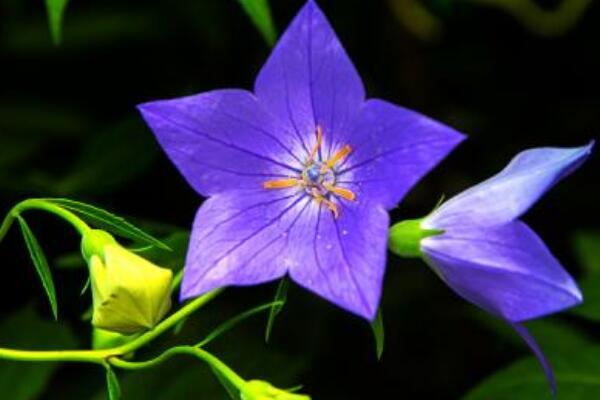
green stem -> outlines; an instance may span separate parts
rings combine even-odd
[[[8,359],[17,361],[34,362],[55,362],[59,361],[72,362],[87,362],[105,364],[109,358],[114,360],[113,357],[120,357],[132,352],[145,345],[203,306],[210,301],[220,293],[223,289],[216,289],[192,300],[176,312],[161,322],[155,327],[130,342],[114,348],[98,350],[69,350],[47,351],[39,351],[19,350],[0,348],[0,359]]]
[[[155,358],[150,360],[137,362],[127,361],[117,358],[109,358],[108,362],[115,367],[130,370],[137,370],[155,366],[178,354],[184,354],[191,355],[200,359],[205,362],[240,390],[246,381],[243,379],[229,367],[219,359],[207,351],[200,348],[189,346],[178,346],[167,350]]]
[[[91,229],[85,222],[73,213],[59,206],[45,200],[39,199],[27,199],[15,205],[9,212],[0,226],[0,241],[2,240],[10,228],[16,217],[26,210],[34,209],[47,211],[62,218],[71,224],[79,233],[83,235]]]

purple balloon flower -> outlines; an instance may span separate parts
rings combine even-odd
[[[256,79],[253,93],[237,89],[218,90],[172,100],[156,101],[140,105],[140,110],[166,152],[193,188],[208,199],[199,209],[194,223],[181,290],[181,299],[200,295],[214,288],[232,285],[253,285],[277,279],[289,274],[294,281],[347,310],[369,319],[374,318],[378,305],[385,266],[389,209],[394,207],[417,181],[446,156],[464,138],[461,134],[420,114],[377,99],[366,100],[361,80],[326,18],[313,1],[308,1],[283,35]]]
[[[489,312],[508,321],[527,343],[541,362],[553,390],[555,385],[551,369],[533,338],[520,322],[551,314],[578,304],[582,301],[582,296],[575,282],[550,252],[540,238],[524,223],[518,220],[545,192],[584,162],[593,147],[592,143],[586,146],[575,148],[537,148],[521,152],[497,175],[461,193],[443,204],[422,220],[406,221],[393,227],[391,233],[391,248],[411,237],[418,241],[415,247],[407,246],[396,252],[405,255],[421,255],[437,274],[460,296]]]

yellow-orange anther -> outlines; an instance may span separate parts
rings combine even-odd
[[[329,184],[325,184],[324,186],[327,190],[332,192],[341,197],[347,200],[353,201],[357,198],[356,197],[355,193],[348,189],[343,188],[334,186]]]
[[[322,172],[324,172],[328,169],[330,169],[334,167],[336,163],[337,163],[343,159],[352,151],[352,147],[350,145],[346,145],[339,150],[325,163],[321,169]]]
[[[262,186],[266,189],[275,189],[288,188],[296,186],[300,184],[300,180],[295,178],[287,178],[289,179],[271,180],[265,181]]]
[[[314,197],[316,202],[320,205],[321,203],[325,204],[327,208],[331,211],[336,219],[339,217],[339,211],[337,205],[331,201],[322,196],[322,195],[316,188],[312,190],[313,197]]]
[[[316,155],[322,144],[322,130],[320,126],[316,126],[316,133],[317,141],[310,153],[307,162],[307,164],[311,164],[313,162]]]

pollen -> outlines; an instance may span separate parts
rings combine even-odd
[[[322,160],[321,149],[323,142],[323,132],[321,127],[317,126],[315,134],[316,138],[315,144],[308,153],[302,171],[298,177],[292,177],[275,180],[270,180],[263,182],[263,188],[268,189],[283,189],[296,187],[300,189],[298,193],[303,193],[312,197],[318,206],[324,205],[333,215],[337,219],[340,215],[338,204],[341,200],[355,201],[357,196],[354,192],[347,188],[336,186],[336,167],[339,163],[347,158],[352,151],[351,145],[345,145],[334,153],[332,157],[326,160]]]

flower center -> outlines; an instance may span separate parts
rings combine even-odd
[[[267,189],[279,189],[295,187],[299,187],[307,194],[311,196],[319,205],[324,204],[333,214],[335,218],[339,217],[339,211],[336,202],[341,198],[352,201],[356,199],[356,195],[350,190],[336,186],[336,180],[335,165],[344,159],[352,150],[351,146],[345,145],[340,149],[328,160],[324,161],[317,157],[322,144],[322,131],[320,126],[317,126],[316,133],[317,140],[306,160],[300,176],[276,180],[268,180],[263,183],[263,187]]]

